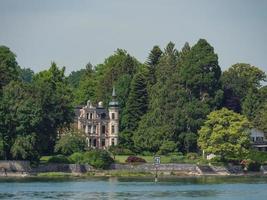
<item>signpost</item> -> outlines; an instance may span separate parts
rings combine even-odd
[[[155,156],[154,159],[154,164],[156,168],[155,181],[156,183],[158,180],[158,167],[160,164],[160,157],[159,156]]]

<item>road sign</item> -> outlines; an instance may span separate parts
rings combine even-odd
[[[154,163],[155,165],[159,165],[160,163],[160,157],[159,156],[155,156],[154,159]]]

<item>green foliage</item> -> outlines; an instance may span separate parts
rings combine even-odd
[[[190,160],[195,160],[199,157],[197,153],[187,153],[186,156],[187,159]]]
[[[129,149],[123,147],[119,145],[115,146],[113,146],[109,147],[108,151],[115,157],[117,155],[134,155],[134,153]]]
[[[86,69],[81,72],[83,73],[79,75],[79,83],[73,83],[75,88],[75,85],[79,85],[78,86],[74,91],[75,97],[74,103],[77,105],[78,104],[85,104],[88,100],[92,100],[90,101],[94,102],[96,101],[96,81],[95,72],[92,65],[89,62],[86,66]],[[68,80],[70,81],[70,77]]]
[[[83,155],[83,159],[82,162],[83,164],[87,164],[91,165],[96,168],[99,169],[108,169],[110,166],[114,161],[111,157],[109,153],[107,151],[103,150],[92,150],[87,152],[86,151]]]
[[[253,160],[262,164],[265,164],[267,161],[267,152],[263,152],[254,150],[252,150],[249,152],[248,159],[249,159]]]
[[[21,69],[20,67],[19,72],[19,79],[23,82],[31,83],[34,75],[34,72],[29,68],[25,68]]]
[[[38,125],[37,131],[38,135],[38,139],[42,141],[38,146],[40,152],[45,153],[52,153],[54,149],[55,144],[57,135],[57,130],[70,123],[73,121],[74,113],[73,106],[72,108],[73,96],[71,90],[64,75],[65,68],[59,69],[54,62],[52,63],[50,68],[35,75],[33,79],[33,83],[36,89],[36,94],[37,98],[41,105],[41,117],[42,117],[41,121]]]
[[[69,164],[70,162],[68,158],[69,157],[67,157],[63,155],[57,155],[49,157],[49,160],[48,158],[47,163],[56,163],[65,164]]]
[[[84,162],[91,165],[96,168],[99,169],[105,169],[109,168],[110,164],[112,164],[114,162],[110,155],[109,156],[108,152],[101,150],[91,150],[93,151],[86,152],[84,155]]]
[[[73,71],[71,72],[67,78],[69,85],[76,90],[78,88],[81,81],[81,79],[86,72],[86,69],[79,69],[81,70]]]
[[[4,143],[2,139],[0,137],[0,160],[4,159]]]
[[[104,63],[97,66],[96,67],[97,85],[96,89],[96,93],[97,99],[103,101],[105,106],[106,105],[107,105],[111,97],[110,98],[111,91],[112,93],[112,88],[120,78],[125,75],[129,75],[132,79],[133,76],[141,65],[136,59],[131,56],[124,50],[118,49],[115,53],[106,59]],[[118,96],[119,99],[126,99],[129,97],[127,96]],[[126,102],[126,100],[123,101]]]
[[[262,104],[257,111],[257,114],[255,114],[255,118],[253,119],[253,123],[257,129],[261,130],[266,133],[267,133],[267,101],[266,101],[263,103]]]
[[[166,154],[172,153],[176,151],[177,151],[177,144],[175,142],[171,141],[163,141],[162,145],[160,147],[158,154],[161,155],[168,155]]]
[[[4,155],[5,159],[10,159],[14,156],[18,159],[25,159],[30,157],[34,158],[35,152],[30,151],[36,150],[37,136],[37,128],[41,120],[41,108],[39,103],[36,98],[35,93],[35,89],[30,85],[25,83],[17,82],[10,82],[7,86],[3,88],[3,94],[0,100],[0,126],[1,140],[3,143],[3,147]],[[26,137],[28,141],[23,141]],[[11,148],[13,149],[13,153],[11,153]],[[19,146],[17,148],[14,144]]]
[[[84,156],[84,154],[80,152],[76,152],[72,154],[67,158],[69,159],[71,163],[80,164],[84,163],[83,162]]]
[[[240,159],[244,158],[248,155],[249,151],[250,143],[250,139],[249,134],[250,124],[247,119],[243,116],[227,109],[223,107],[223,109],[216,111],[211,112],[208,117],[204,124],[199,131],[199,135],[198,144],[202,150],[206,153],[212,153],[221,156],[222,160],[229,158],[235,158]]]
[[[8,47],[4,46],[0,46],[0,91],[1,93],[2,88],[6,85],[13,80],[18,80],[18,73],[19,67],[16,60],[16,56]]]
[[[243,99],[246,95],[249,90],[249,89],[253,89],[258,88],[261,86],[261,81],[263,81],[266,79],[266,75],[263,71],[256,67],[249,64],[243,63],[237,63],[232,66],[226,71],[223,73],[222,77],[223,87],[225,88],[232,89],[234,93],[235,94],[241,99]]]
[[[163,52],[161,51],[160,47],[156,45],[153,48],[150,52],[146,62],[148,70],[148,84],[151,86],[155,84],[156,82],[156,78],[155,71],[156,73],[156,68],[159,62]]]
[[[243,112],[249,119],[253,118],[255,107],[258,106],[259,101],[258,96],[258,90],[261,86],[261,82],[266,80],[266,75],[263,71],[256,67],[249,64],[243,63],[237,63],[232,66],[226,71],[223,74],[221,79],[225,95],[224,106],[237,112],[241,112],[241,104]]]
[[[82,152],[85,150],[86,146],[85,138],[81,133],[74,130],[67,130],[60,138],[56,143],[55,147],[55,151],[56,153],[60,153],[64,155],[70,155],[74,153],[75,152]]]
[[[136,129],[138,125],[138,123],[141,117],[146,113],[148,104],[147,100],[148,100],[147,96],[146,83],[145,74],[140,72],[139,72],[133,78],[131,85],[130,93],[126,104],[126,107],[123,112],[123,116],[121,121],[122,127],[122,128],[127,130],[128,131],[132,131]]]
[[[39,153],[37,152],[36,143],[36,135],[34,134],[30,135],[23,136],[19,135],[18,135],[13,144],[11,148],[11,151],[12,157],[18,160],[27,160],[34,161],[39,160]]]

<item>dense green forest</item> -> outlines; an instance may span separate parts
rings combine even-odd
[[[254,127],[267,132],[267,86],[262,86],[266,78],[265,72],[255,66],[244,63],[238,63],[231,66],[223,73],[218,62],[218,57],[213,48],[206,40],[201,39],[191,47],[187,42],[180,50],[176,48],[174,43],[169,42],[163,50],[158,46],[154,46],[148,54],[146,62],[142,63],[122,49],[118,49],[102,63],[95,66],[89,63],[81,70],[71,72],[69,76],[65,76],[65,68],[60,68],[53,62],[49,69],[36,73],[29,69],[22,69],[16,61],[16,55],[6,46],[0,46],[0,153],[0,157],[8,159],[37,159],[41,155],[47,155],[53,153],[57,138],[57,134],[73,122],[75,105],[85,104],[88,99],[95,103],[102,100],[106,107],[111,97],[112,87],[115,86],[120,107],[120,121],[119,146],[136,153],[177,152],[198,152],[197,142],[199,137],[198,132],[210,113],[224,107],[246,117]]]

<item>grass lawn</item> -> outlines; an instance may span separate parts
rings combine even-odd
[[[40,159],[40,163],[42,164],[46,164],[48,161],[52,156],[42,156]]]

